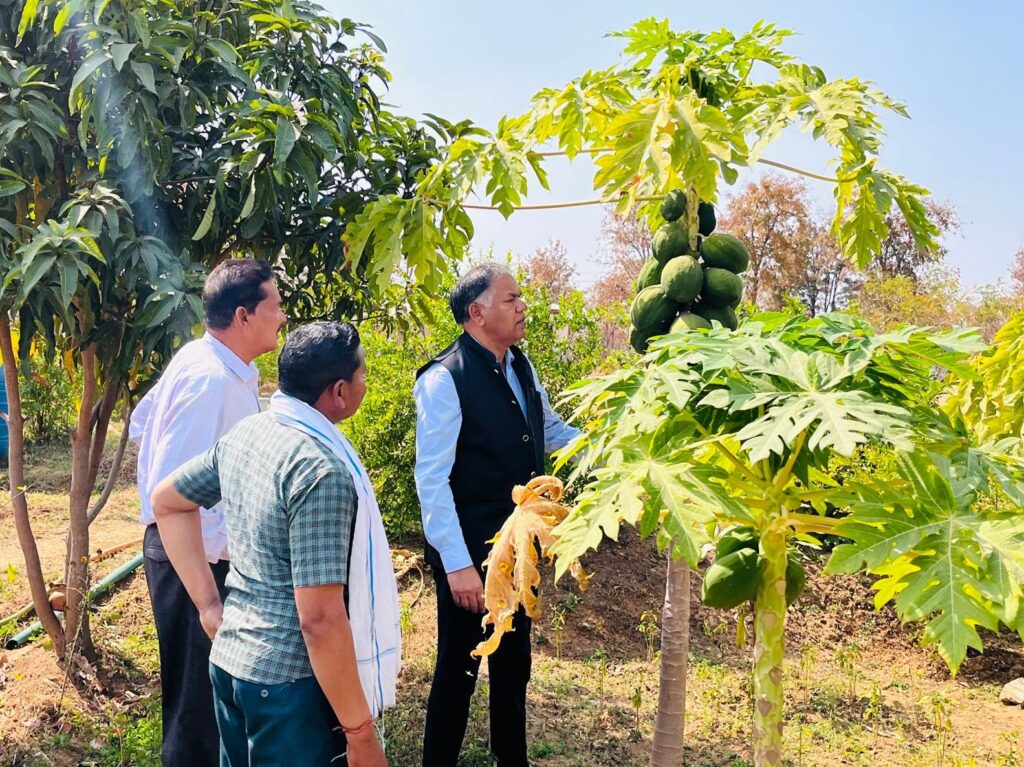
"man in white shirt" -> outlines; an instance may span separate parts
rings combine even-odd
[[[181,348],[151,391],[140,401],[131,418],[130,435],[139,445],[138,480],[141,502],[140,520],[145,526],[145,567],[160,648],[163,726],[162,763],[165,767],[218,767],[219,744],[209,672],[210,641],[202,627],[197,612],[163,548],[149,499],[157,484],[184,463],[208,450],[241,419],[259,412],[258,372],[253,358],[276,348],[279,332],[286,320],[271,268],[266,262],[249,259],[234,259],[222,263],[209,274],[202,293],[207,333]],[[222,595],[228,568],[227,535],[220,505],[200,511],[205,554]]]
[[[544,471],[544,454],[563,447],[580,432],[564,423],[553,410],[528,358],[515,344],[524,338],[526,306],[515,278],[502,266],[487,263],[471,270],[455,284],[450,301],[453,315],[464,331],[457,341],[420,370],[414,390],[417,409],[417,455],[415,475],[427,545],[427,560],[433,567],[438,596],[438,656],[427,709],[423,767],[456,767],[480,664],[469,652],[484,638],[480,614],[484,611],[482,569],[490,541],[513,510],[512,489]],[[514,631],[503,638],[498,650],[489,657],[491,749],[500,767],[527,767],[526,722],[526,689],[530,674],[530,620],[521,610],[514,620]]]

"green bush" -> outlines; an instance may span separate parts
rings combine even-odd
[[[389,536],[398,540],[421,533],[419,505],[414,481],[416,413],[412,391],[417,370],[456,339],[461,330],[455,323],[445,300],[436,300],[428,306],[433,317],[425,319],[422,332],[388,332],[367,322],[358,328],[367,358],[367,394],[358,412],[341,426],[353,444],[371,476]],[[566,418],[572,409],[558,404],[559,395],[572,383],[596,371],[619,365],[626,353],[606,350],[602,322],[598,312],[588,306],[582,293],[575,291],[555,301],[544,286],[530,286],[519,274],[528,308],[526,338],[522,346],[530,357],[556,409]],[[273,388],[277,375],[277,351],[257,358],[263,391]]]
[[[77,392],[59,359],[47,360],[43,354],[33,353],[27,363],[21,365],[19,372],[22,410],[25,421],[25,438],[28,443],[39,444],[68,439],[68,430],[74,425],[77,415]]]

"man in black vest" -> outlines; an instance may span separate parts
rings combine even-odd
[[[510,497],[513,487],[543,473],[545,453],[564,446],[579,433],[555,414],[527,356],[514,345],[524,337],[526,305],[515,277],[496,263],[476,267],[458,281],[450,297],[451,310],[465,332],[449,347],[419,371],[414,391],[417,408],[417,457],[415,473],[427,544],[427,561],[433,568],[438,594],[438,655],[427,709],[423,767],[456,767],[480,662],[469,653],[485,636],[480,617],[484,611],[482,567],[491,540],[515,507]],[[521,610],[514,620],[514,631],[503,638],[498,650],[489,657],[491,748],[500,767],[528,767],[526,736],[526,690],[531,668],[530,621]]]

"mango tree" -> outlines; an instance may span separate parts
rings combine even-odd
[[[644,217],[653,229],[659,223],[658,207],[668,191],[683,190],[688,202],[685,223],[693,247],[698,233],[698,201],[718,202],[720,182],[734,183],[742,170],[762,160],[764,152],[786,129],[795,128],[832,147],[834,176],[816,176],[833,183],[835,207],[831,231],[848,257],[862,267],[877,254],[888,232],[886,216],[898,208],[920,250],[934,249],[936,230],[921,201],[928,191],[877,165],[882,136],[881,111],[907,117],[906,107],[860,78],[829,79],[820,68],[800,61],[782,49],[791,32],[761,21],[739,36],[726,29],[708,33],[674,30],[668,21],[649,18],[614,36],[624,40],[621,63],[587,72],[564,85],[536,93],[530,110],[518,116],[503,118],[493,132],[469,131],[453,144],[446,159],[425,174],[415,196],[386,195],[366,207],[345,233],[352,259],[359,264],[368,243],[385,244],[397,259],[400,243],[410,236],[423,238],[422,210],[434,210],[439,221],[457,215],[468,195],[478,189],[506,218],[523,204],[532,182],[548,188],[544,161],[552,148],[572,159],[582,154],[595,157],[594,189],[620,212]],[[682,756],[689,581],[683,559],[669,558],[663,627],[662,686],[654,749],[659,764],[678,764]]]
[[[19,0],[0,4],[0,338],[9,396],[11,498],[36,612],[59,655],[92,650],[86,606],[89,523],[102,504],[91,502],[110,419],[120,403],[130,406],[202,317],[198,294],[205,270],[226,258],[248,255],[274,260],[291,316],[358,319],[373,313],[394,321],[411,316],[464,250],[470,224],[457,212],[432,225],[434,238],[405,246],[405,256],[348,262],[340,235],[347,223],[380,194],[410,195],[419,176],[440,158],[447,143],[469,127],[434,119],[427,126],[381,109],[378,96],[388,81],[379,40],[360,24],[324,16],[321,8],[303,0],[200,0],[191,3]],[[50,607],[28,511],[18,368],[33,344],[62,357],[78,391],[79,416],[70,436],[73,461],[66,571],[68,598],[63,625]]]

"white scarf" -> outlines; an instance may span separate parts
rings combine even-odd
[[[398,593],[386,534],[373,488],[365,468],[347,438],[322,414],[304,402],[277,391],[270,398],[270,411],[280,424],[293,428],[322,442],[346,465],[352,475],[358,498],[357,516],[349,556],[348,607],[361,685],[374,716],[395,703],[396,683],[401,664],[401,638]]]

